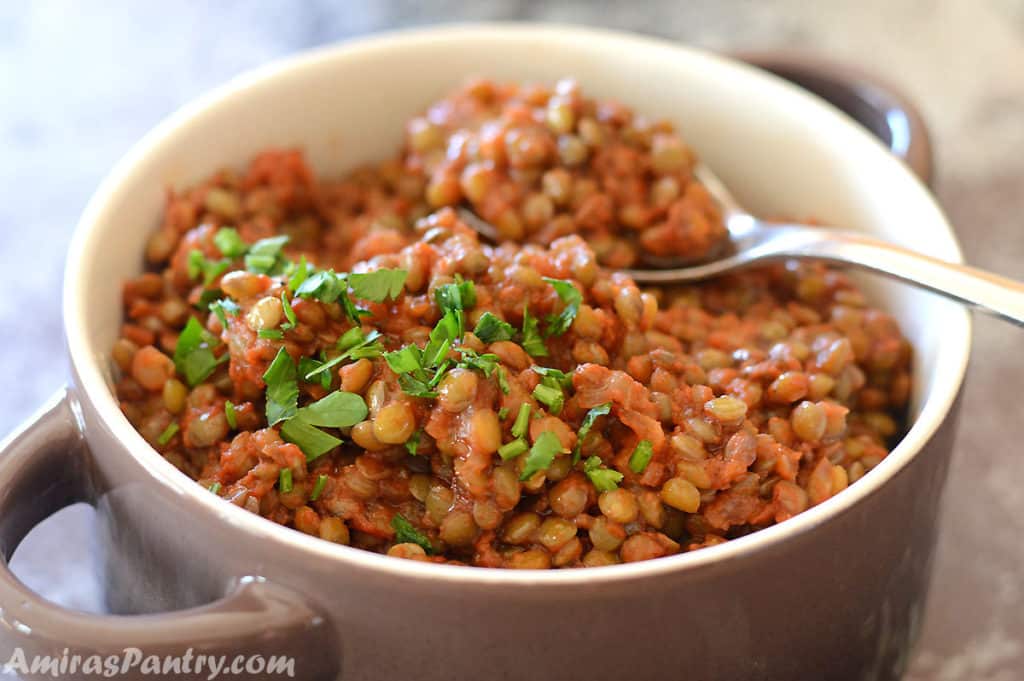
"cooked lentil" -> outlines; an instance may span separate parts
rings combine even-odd
[[[909,394],[911,349],[892,317],[872,307],[845,275],[818,264],[788,262],[692,286],[644,290],[613,268],[634,265],[640,253],[701,255],[724,233],[713,203],[690,175],[694,157],[670,126],[639,117],[621,105],[586,99],[570,80],[550,88],[476,82],[456,91],[409,123],[402,155],[335,180],[317,180],[297,150],[271,150],[258,155],[244,172],[221,171],[195,187],[168,194],[162,223],[146,246],[147,272],[124,285],[125,324],[112,352],[121,407],[128,419],[163,456],[216,495],[271,520],[329,541],[414,560],[516,568],[581,567],[649,559],[720,543],[792,517],[838,493],[879,464],[901,427]],[[465,201],[517,243],[486,246],[448,209]]]

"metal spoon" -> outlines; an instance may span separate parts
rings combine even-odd
[[[1024,327],[1024,283],[967,266],[950,263],[857,233],[829,228],[763,221],[745,212],[720,180],[705,165],[699,164],[694,173],[721,206],[725,223],[731,238],[724,257],[697,264],[678,260],[659,258],[655,264],[659,268],[625,270],[637,283],[666,285],[694,282],[755,265],[790,259],[810,259],[857,267],[881,273],[965,303]],[[493,241],[501,240],[495,229],[468,210],[460,209],[460,217],[483,236]]]

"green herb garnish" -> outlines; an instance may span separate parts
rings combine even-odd
[[[536,386],[532,393],[533,397],[546,406],[551,414],[558,415],[564,406],[565,396],[561,388],[541,383]]]
[[[582,295],[578,288],[570,281],[547,278],[543,278],[546,282],[552,285],[560,299],[565,305],[564,309],[557,315],[547,317],[546,336],[555,336],[563,334],[569,329],[577,315],[582,301]]]
[[[237,429],[237,417],[236,408],[233,402],[226,400],[224,404],[225,417],[231,429]]]
[[[631,471],[638,474],[642,473],[645,470],[653,455],[653,450],[652,443],[648,440],[641,440],[637,445],[630,457],[628,464]]]
[[[483,342],[488,344],[499,341],[509,341],[515,336],[515,328],[510,324],[502,320],[491,312],[484,312],[479,319],[473,333]]]
[[[179,431],[180,427],[177,421],[172,421],[158,437],[157,441],[160,446],[166,446],[171,440]]]
[[[259,240],[250,247],[245,257],[245,267],[251,272],[263,274],[272,274],[279,269],[282,249],[289,239],[288,235],[283,235]]]
[[[276,329],[260,329],[257,334],[259,338],[264,339],[279,340],[283,339],[284,335],[283,331]]]
[[[579,460],[580,452],[583,443],[596,421],[600,416],[609,415],[611,408],[611,403],[606,403],[596,406],[590,409],[585,416],[578,432],[577,443],[574,449],[573,456],[573,463]]]
[[[419,427],[404,445],[409,454],[417,456],[419,447],[422,437],[423,429]]]
[[[407,270],[395,269],[382,269],[365,273],[353,273],[348,275],[348,284],[351,288],[353,295],[357,298],[374,302],[382,302],[389,298],[396,299],[401,294],[408,274]]]
[[[212,349],[219,344],[218,339],[206,330],[195,317],[191,317],[179,336],[175,349],[173,360],[177,371],[183,376],[190,387],[194,387],[211,375],[218,365],[229,360],[228,353],[217,359]]]
[[[591,456],[584,463],[584,471],[596,489],[600,492],[606,492],[616,489],[623,476],[620,472],[610,469],[604,467],[601,458],[597,456]]]
[[[281,468],[279,475],[279,482],[278,487],[280,493],[290,493],[293,489],[293,476],[291,468]]]
[[[306,456],[307,462],[314,460],[343,443],[341,440],[309,424],[300,414],[284,422],[279,431],[283,439],[298,446]]]
[[[303,375],[307,381],[312,379],[315,375],[323,373],[327,380],[325,387],[329,387],[330,377],[326,372],[341,363],[349,359],[359,359],[363,358],[372,359],[383,355],[383,346],[378,340],[381,336],[380,332],[374,330],[364,335],[361,328],[353,327],[340,338],[337,344],[338,348],[344,350],[340,355],[329,360],[318,362],[316,366]]]
[[[290,291],[295,292],[304,282],[312,272],[313,268],[309,264],[306,259],[305,255],[301,255],[299,263],[293,265],[289,273],[287,285]]]
[[[538,324],[538,320],[530,315],[528,307],[524,307],[524,313],[522,327],[522,341],[520,344],[527,353],[534,357],[544,357],[548,355],[548,350],[539,331]]]
[[[549,431],[543,431],[535,441],[527,456],[524,468],[520,476],[520,481],[527,481],[536,473],[547,469],[553,461],[556,455],[563,451],[562,445],[557,435]]]
[[[504,460],[508,460],[516,457],[526,452],[529,448],[529,446],[523,438],[518,438],[499,447],[498,452],[499,456]]]
[[[208,491],[218,496],[222,488],[221,482],[214,482],[208,487]]]
[[[190,279],[198,279],[202,274],[203,285],[207,286],[230,267],[231,263],[229,259],[210,260],[199,250],[192,250],[189,254],[187,264],[187,273]]]
[[[214,243],[223,256],[230,258],[236,258],[245,254],[248,249],[248,245],[241,237],[236,229],[229,227],[225,227],[219,229],[214,236]]]
[[[517,438],[521,438],[526,434],[530,419],[531,407],[529,403],[524,402],[521,405],[511,429],[512,435]]]
[[[241,313],[241,309],[239,305],[229,298],[222,298],[209,304],[209,310],[216,315],[225,329],[228,327],[227,314],[236,317]]]
[[[359,395],[351,392],[335,391],[315,402],[298,410],[298,415],[307,423],[314,426],[341,428],[352,426],[364,420],[369,412],[364,399]]]
[[[310,496],[310,501],[315,501],[319,498],[323,491],[329,477],[325,474],[320,474],[317,478]]]
[[[399,514],[395,514],[392,519],[390,524],[395,533],[395,543],[413,543],[419,545],[428,554],[433,554],[434,550],[432,545],[427,537],[421,533],[405,518]]]
[[[284,420],[293,418],[298,412],[297,402],[299,393],[297,383],[297,373],[295,363],[283,346],[278,351],[277,355],[264,374],[263,378],[266,384],[266,414],[268,425],[272,426]]]
[[[297,318],[286,293],[282,291],[280,298],[282,305],[283,312],[287,321],[280,327],[282,331],[291,330],[297,326]]]

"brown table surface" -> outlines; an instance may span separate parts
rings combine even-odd
[[[156,5],[119,0],[100,4],[42,0],[32,3],[0,3],[0,233],[0,336],[5,342],[0,367],[7,389],[0,392],[0,434],[8,432],[66,379],[59,308],[61,271],[68,236],[85,201],[115,160],[154,123],[181,104],[242,70],[299,49],[382,28],[456,19],[539,19],[590,23],[654,33],[693,44],[722,49],[800,48],[872,69],[903,87],[921,106],[934,132],[938,165],[936,191],[959,232],[967,258],[974,264],[1024,279],[1024,1],[1016,0],[864,0],[855,4],[790,0],[727,3],[715,0],[569,3],[442,0],[432,3],[360,1],[350,2],[177,3]],[[1024,461],[1018,445],[1024,426],[1018,404],[1024,383],[1023,334],[1009,325],[978,317],[957,450],[945,499],[942,536],[930,606],[909,679],[916,681],[1015,681],[1024,677]],[[98,595],[86,560],[92,550],[90,514],[78,508],[58,517],[30,537],[14,561],[23,579],[55,600],[78,607],[98,609]]]

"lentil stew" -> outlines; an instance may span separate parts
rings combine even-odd
[[[134,426],[171,463],[227,502],[322,539],[406,558],[489,567],[536,568],[595,566],[649,559],[720,543],[787,519],[839,493],[879,463],[900,431],[910,391],[910,347],[892,316],[872,307],[846,275],[819,264],[792,263],[745,272],[694,286],[643,290],[615,268],[632,265],[642,253],[701,255],[725,233],[708,193],[689,175],[695,157],[668,124],[644,120],[617,103],[589,101],[570,80],[551,88],[477,82],[459,89],[408,123],[402,154],[334,181],[317,178],[297,150],[266,150],[242,172],[222,170],[193,188],[168,192],[162,223],[146,247],[147,271],[124,285],[125,324],[113,350],[120,407]],[[450,208],[465,203],[496,225],[508,243],[489,247]]]

